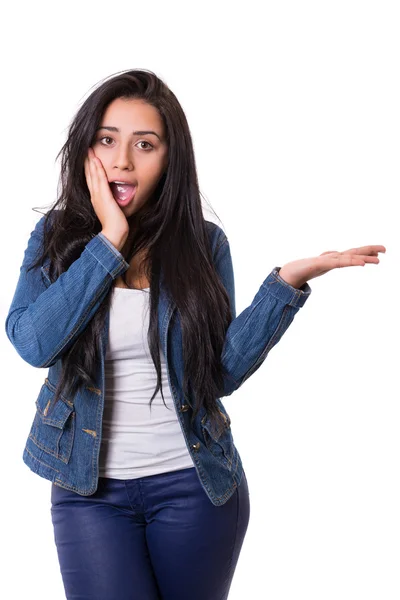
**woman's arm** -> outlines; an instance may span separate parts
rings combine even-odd
[[[259,368],[266,358],[268,353],[278,342],[293,320],[295,315],[311,294],[311,287],[306,283],[299,289],[295,288],[282,279],[279,274],[279,267],[275,267],[261,285],[251,304],[236,317],[234,273],[228,238],[219,247],[215,260],[217,270],[229,296],[233,318],[227,330],[221,360],[225,373],[224,388],[221,392],[221,397],[229,395],[239,387]]]
[[[43,368],[51,366],[74,342],[94,315],[116,277],[128,269],[129,265],[118,250],[100,233],[93,237],[86,245],[79,258],[49,286],[44,283],[40,266],[27,272],[27,268],[34,260],[42,239],[44,222],[44,215],[38,222],[30,236],[20,271],[20,275],[5,324],[7,336],[21,357],[32,366]]]

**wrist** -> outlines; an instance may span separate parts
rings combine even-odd
[[[279,276],[288,284],[293,287],[297,289],[301,288],[304,284],[306,282],[297,280],[294,277],[287,273],[285,269],[285,267],[281,267],[281,268],[278,273]]]
[[[120,252],[125,244],[125,242],[127,238],[127,234],[121,235],[116,234],[107,232],[105,229],[102,229],[101,232],[114,247]]]

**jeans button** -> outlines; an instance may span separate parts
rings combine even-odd
[[[197,444],[192,444],[193,451],[194,449],[197,452],[199,450],[200,446],[200,442],[195,443]]]

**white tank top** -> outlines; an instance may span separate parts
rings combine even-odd
[[[169,386],[164,353],[160,350],[161,371],[165,406],[159,390],[155,396],[150,407],[150,399],[155,389],[157,376],[150,353],[147,338],[147,332],[149,324],[150,289],[146,288],[142,290],[114,287],[110,309],[109,337],[105,359],[105,398],[99,464],[99,476],[120,479],[130,479],[193,467],[194,463],[189,452],[182,432]]]

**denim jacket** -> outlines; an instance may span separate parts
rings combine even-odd
[[[93,236],[77,259],[52,282],[49,277],[49,260],[27,273],[26,268],[35,257],[42,238],[44,215],[31,233],[20,270],[20,274],[5,324],[7,336],[22,359],[36,368],[49,368],[37,397],[35,414],[22,456],[24,462],[33,472],[57,485],[82,495],[91,495],[97,491],[105,383],[104,359],[108,340],[109,311],[105,322],[95,386],[82,386],[73,398],[63,395],[49,414],[48,408],[60,376],[62,355],[72,346],[93,316],[116,278],[130,267],[123,256],[101,232]],[[220,396],[229,396],[243,384],[263,363],[268,353],[278,342],[312,292],[307,282],[298,290],[279,277],[279,267],[275,267],[262,283],[251,304],[236,317],[234,278],[229,242],[222,229],[211,221],[206,221],[214,264],[229,297],[233,318],[227,330],[221,357],[225,374]],[[216,437],[205,408],[201,408],[194,422],[190,425],[192,409],[183,396],[183,357],[179,315],[172,316],[176,309],[163,284],[161,273],[158,313],[160,341],[165,358],[170,389],[183,435],[203,488],[214,505],[222,505],[230,498],[241,481],[243,470],[241,459],[233,439],[230,418],[220,398],[216,398],[217,405],[225,420],[225,429]]]

